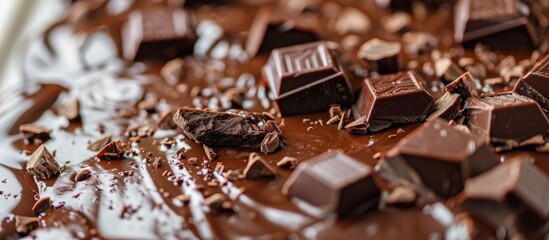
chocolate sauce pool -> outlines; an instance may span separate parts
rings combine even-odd
[[[16,238],[14,215],[35,216],[31,208],[38,198],[49,196],[52,200],[55,210],[47,213],[41,220],[41,227],[31,234],[36,238],[159,239],[227,239],[232,238],[292,239],[307,238],[332,239],[440,239],[445,238],[462,239],[475,237],[498,236],[495,231],[470,218],[466,213],[439,202],[423,207],[388,207],[351,218],[339,219],[332,216],[325,217],[280,193],[280,189],[292,170],[277,168],[278,176],[273,179],[253,179],[231,180],[224,186],[209,186],[211,180],[226,181],[223,174],[213,171],[217,164],[223,164],[226,171],[244,169],[251,149],[213,148],[219,157],[209,162],[201,145],[184,138],[178,130],[157,130],[153,136],[132,144],[137,156],[120,160],[102,161],[94,160],[95,152],[87,149],[88,143],[108,134],[127,143],[124,131],[128,126],[154,124],[160,112],[184,106],[224,110],[223,106],[211,98],[233,86],[247,88],[244,110],[267,112],[273,107],[267,88],[262,84],[260,70],[266,61],[266,56],[246,59],[243,42],[258,7],[248,3],[194,7],[199,38],[194,57],[184,57],[184,78],[176,84],[163,80],[159,73],[163,63],[126,63],[120,59],[120,27],[129,11],[157,4],[163,6],[167,3],[141,3],[117,4],[113,2],[105,4],[76,3],[63,19],[48,30],[29,50],[24,69],[28,81],[23,87],[2,93],[0,99],[0,239]],[[397,126],[373,135],[353,135],[332,125],[319,124],[329,119],[328,111],[275,119],[282,125],[286,146],[275,153],[261,156],[273,166],[286,155],[302,161],[331,149],[339,149],[374,167],[377,161],[373,156],[378,152],[382,154],[418,125]],[[343,53],[353,65],[355,85],[359,83],[365,71],[356,59],[356,52],[364,41],[375,36],[398,41],[400,37],[380,30],[380,19],[391,11],[379,8],[372,2],[358,3],[344,2],[329,2],[320,10],[321,34],[332,41],[341,43],[349,40],[335,32],[329,10],[336,14],[348,5],[361,9],[369,16],[374,26],[370,34],[363,36],[353,35],[360,40],[356,46],[344,49]],[[37,182],[23,170],[30,155],[38,146],[24,144],[17,127],[25,122],[53,129],[50,140],[44,143],[64,169],[59,177]],[[445,5],[423,17],[414,15],[413,29],[433,33],[439,40],[439,49],[463,56],[475,57],[471,50],[463,51],[452,47],[451,7]],[[203,203],[204,197],[221,191],[233,200],[236,212],[217,215],[205,213]],[[143,99],[152,96],[160,99],[156,113],[151,114],[141,111],[134,118],[118,117],[117,108],[131,108]],[[71,97],[80,100],[82,122],[69,122],[55,110]],[[528,154],[538,167],[549,174],[549,156],[531,151],[516,150],[501,155],[501,162],[516,154]],[[426,87],[435,98],[441,96],[443,86],[437,78],[423,73]],[[74,177],[79,170],[89,168],[93,174],[86,181],[74,182]],[[514,55],[518,61],[529,58],[531,53],[501,52]],[[169,149],[159,142],[168,137],[175,139],[176,144]],[[182,160],[174,152],[181,147],[187,148]],[[421,67],[430,56],[422,56],[417,59]],[[191,165],[187,160],[192,157],[198,158],[198,165]],[[153,166],[151,159],[161,158],[159,167]],[[189,197],[189,202],[177,200],[181,194]],[[408,64],[410,57],[405,54],[403,62]],[[405,133],[396,133],[400,127]]]

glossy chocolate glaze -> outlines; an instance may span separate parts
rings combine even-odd
[[[211,179],[226,182],[223,174],[213,171],[217,163],[223,163],[226,171],[244,169],[249,154],[255,150],[222,147],[214,148],[219,157],[208,163],[202,145],[185,139],[178,130],[157,130],[154,135],[130,146],[138,153],[122,160],[98,161],[94,159],[95,153],[87,149],[88,143],[108,134],[127,143],[128,139],[122,132],[131,124],[154,124],[160,112],[184,106],[216,108],[216,104],[208,101],[212,93],[223,92],[225,86],[249,86],[244,109],[257,112],[269,111],[273,106],[260,77],[260,70],[267,58],[262,56],[247,60],[243,52],[243,32],[248,30],[257,7],[240,4],[198,7],[194,9],[198,26],[210,29],[214,34],[218,27],[224,30],[214,47],[207,51],[195,50],[195,58],[184,58],[185,76],[178,85],[170,84],[159,76],[162,63],[128,64],[120,60],[120,27],[130,8],[151,7],[141,3],[127,7],[111,4],[94,6],[77,1],[64,19],[50,29],[29,50],[24,69],[28,82],[20,89],[2,93],[0,100],[0,238],[16,238],[14,215],[35,216],[31,209],[38,198],[50,196],[56,209],[43,216],[40,228],[31,234],[38,237],[120,239],[134,238],[161,239],[184,238],[221,239],[243,237],[272,239],[309,238],[435,239],[456,236],[482,238],[495,235],[495,231],[475,221],[469,224],[467,214],[442,202],[420,207],[387,207],[355,217],[337,220],[334,216],[325,217],[281,194],[280,189],[292,170],[277,168],[278,176],[273,179],[253,179],[231,180],[221,187],[208,185]],[[261,156],[273,166],[286,155],[303,160],[331,149],[340,149],[373,167],[377,162],[376,153],[383,153],[418,125],[399,126],[371,135],[353,135],[332,125],[313,124],[317,120],[328,121],[328,111],[319,113],[277,118],[278,123],[284,122],[282,129],[286,146],[275,153]],[[37,146],[24,144],[17,131],[19,124],[32,123],[53,129],[50,140],[45,144],[65,168],[57,178],[37,182],[23,170],[29,155]],[[413,28],[438,34],[440,49],[448,49],[452,46],[450,24],[451,9],[446,6],[414,21]],[[227,194],[235,205],[235,213],[224,213],[218,216],[205,213],[203,203],[204,197],[219,192]],[[146,96],[155,96],[161,100],[157,107],[157,113],[148,114],[144,111],[129,119],[117,116],[117,109],[130,108]],[[82,122],[69,122],[55,110],[72,96],[80,99]],[[399,36],[385,33],[375,26],[369,35],[359,38],[359,45],[343,50],[343,55],[353,60],[361,43],[373,36],[383,37],[389,40],[399,40]],[[513,151],[501,155],[501,162],[511,155],[528,154],[543,171],[549,173],[549,156],[531,151]],[[389,14],[389,10],[376,7],[372,2],[356,5],[364,11],[378,27],[382,16]],[[324,14],[319,14],[323,27],[322,34],[337,43],[345,40],[333,30],[333,19]],[[443,85],[434,77],[425,76],[426,86],[435,99],[442,95]],[[91,177],[80,183],[72,179],[83,168],[91,169]],[[352,67],[355,71],[354,84],[360,82],[363,67],[357,61]],[[159,144],[166,136],[176,139],[176,146],[168,148]],[[175,151],[182,147],[188,149],[183,159],[178,158]],[[530,53],[514,53],[518,60],[529,58]],[[191,200],[183,202],[176,199],[182,193]],[[453,53],[474,57],[472,53],[458,50]],[[161,158],[159,167],[153,166],[151,159]],[[189,164],[190,157],[198,157],[198,165]],[[422,56],[417,59],[423,64],[430,56]],[[199,34],[199,41],[211,37]],[[403,63],[411,58],[405,55]]]

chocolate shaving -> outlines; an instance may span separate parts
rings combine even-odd
[[[175,129],[178,127],[177,126],[173,120],[174,113],[171,111],[168,111],[161,113],[158,120],[157,120],[156,125],[159,129],[166,130],[170,130]]]
[[[24,143],[28,145],[29,144],[39,145],[51,139],[50,135],[51,131],[51,129],[46,128],[42,127],[38,127],[31,124],[25,124],[19,126],[19,130],[22,135],[24,139]]]
[[[274,132],[278,134],[278,135],[282,135],[282,131],[281,130],[274,120],[268,120],[264,125],[264,129],[268,132]]]
[[[39,215],[51,209],[52,209],[52,203],[50,197],[44,197],[40,199],[33,205],[32,210],[34,212]]]
[[[22,235],[27,235],[34,230],[39,226],[39,219],[36,217],[28,217],[16,215],[15,218],[15,224],[16,232]]]
[[[340,106],[332,106],[331,108],[330,106],[329,112],[330,118],[338,117],[341,113],[342,111]]]
[[[283,168],[294,169],[296,168],[299,162],[297,158],[285,156],[285,157],[278,162],[277,163],[276,165],[279,167]]]
[[[208,160],[212,161],[213,160],[217,157],[217,153],[211,148],[206,145],[203,145],[203,148],[208,159]]]
[[[102,148],[96,155],[97,158],[101,160],[106,160],[122,158],[124,155],[125,151],[122,143],[120,140],[116,140],[109,143]]]
[[[36,176],[37,179],[43,180],[51,178],[59,174],[60,170],[60,167],[57,162],[52,155],[46,148],[44,145],[41,145],[31,156],[29,161],[27,162],[26,169],[29,174]]]
[[[92,142],[88,145],[88,150],[94,151],[98,151],[105,146],[111,141],[112,136],[110,134],[96,140]]]
[[[74,180],[77,182],[80,182],[85,180],[91,176],[91,171],[88,169],[83,169],[75,176]]]
[[[208,197],[204,200],[204,204],[208,207],[208,212],[211,214],[215,215],[219,215],[223,213],[224,212],[230,212],[234,211],[233,209],[233,205],[228,199],[226,196],[220,193],[216,193]]]
[[[66,117],[69,121],[76,121],[80,119],[80,112],[79,114],[80,105],[79,101],[75,98],[74,98],[70,100],[63,106],[58,110],[59,115]]]
[[[402,186],[398,186],[386,195],[387,196],[383,199],[383,203],[386,205],[405,205],[414,203],[417,198],[417,194],[413,188],[409,187]]]
[[[274,177],[276,174],[276,170],[273,168],[258,155],[255,153],[250,153],[248,163],[243,173],[246,178],[263,178]]]
[[[266,154],[271,153],[275,151],[281,146],[281,142],[279,138],[279,135],[275,132],[269,132],[265,137],[262,142],[260,148],[260,150],[261,152]]]

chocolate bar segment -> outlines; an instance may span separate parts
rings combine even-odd
[[[380,192],[372,177],[372,171],[370,167],[361,163],[342,152],[332,150],[309,159],[299,165],[283,186],[283,193],[289,196],[297,198],[328,212],[336,212],[338,216],[345,216],[358,209],[366,209],[376,205]]]
[[[518,2],[515,0],[492,0],[488,1],[466,0],[459,0],[455,9],[455,40],[462,43],[467,48],[472,48],[478,43],[486,44],[493,50],[525,49],[528,50],[533,49],[538,43],[538,38],[535,30],[528,17],[523,15],[517,6]]]
[[[543,59],[536,64],[531,71],[518,81],[514,88],[514,92],[529,97],[534,100],[538,102],[543,109],[547,112],[549,112],[549,55],[546,55]]]
[[[465,105],[467,118],[467,123],[472,133],[484,138],[488,138],[494,143],[504,142],[510,140],[520,142],[538,135],[549,136],[549,122],[538,103],[528,98],[512,92],[503,92],[505,93],[492,94],[479,97],[474,97],[467,100]]]
[[[258,11],[249,32],[246,44],[246,51],[249,56],[254,56],[257,54],[262,54],[269,53],[273,50],[279,48],[321,40],[317,35],[318,21],[316,18],[306,14],[298,16],[288,16],[278,11],[273,10],[267,7],[265,7],[258,10]]]
[[[279,112],[283,115],[291,115],[316,112],[329,109],[332,104],[337,104],[345,106],[352,104],[353,98],[353,94],[351,85],[345,74],[344,70],[333,52],[322,42],[315,42],[313,43],[303,44],[290,47],[277,49],[273,51],[267,63],[262,70],[263,77],[267,80],[270,88],[274,94],[274,98]]]
[[[445,120],[435,119],[427,122],[397,143],[394,147],[387,152],[384,162],[394,169],[401,168],[402,163],[399,161],[403,161],[416,171],[424,184],[429,187],[438,195],[445,198],[453,196],[457,194],[463,189],[465,181],[470,177],[476,176],[488,170],[497,165],[499,161],[493,152],[488,142],[474,137],[450,126]]]
[[[509,159],[495,168],[475,178],[469,179],[466,183],[464,191],[455,200],[459,205],[493,227],[504,227],[508,234],[511,236],[516,233],[518,225],[521,231],[534,231],[549,220],[549,179],[546,174],[531,163],[522,155]]]
[[[135,10],[129,14],[128,19],[122,30],[123,57],[127,61],[138,61],[160,59],[168,59],[186,55],[192,53],[197,38],[195,33],[191,16],[187,11],[177,8],[151,8],[149,9]]]
[[[430,94],[426,91],[421,83],[420,77],[413,71],[407,71],[378,77],[365,79],[361,93],[358,100],[353,107],[353,114],[357,120],[347,125],[346,128],[355,133],[367,133],[380,131],[390,127],[395,124],[408,124],[422,122],[431,112],[435,104],[433,99]]]

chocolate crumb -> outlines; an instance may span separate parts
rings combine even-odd
[[[329,110],[330,119],[331,118],[333,118],[340,115],[342,111],[341,112],[341,107],[339,106],[332,106]]]
[[[224,212],[232,212],[233,210],[233,205],[228,199],[226,196],[220,193],[216,193],[208,197],[204,200],[204,204],[208,207],[208,213],[215,215],[219,215],[223,213]]]
[[[156,157],[155,160],[154,159],[152,166],[153,164],[153,167],[157,169],[161,167],[161,159],[160,157]]]
[[[203,143],[203,148],[208,159],[208,160],[212,161],[213,160],[218,156],[216,152],[211,148],[204,144]]]
[[[50,197],[44,197],[40,199],[33,205],[32,210],[34,212],[39,215],[51,209],[52,209],[52,203]]]
[[[340,120],[340,116],[336,116],[332,117],[325,123],[329,125],[334,124],[338,124]]]
[[[376,160],[380,159],[381,155],[381,152],[377,152],[371,157]]]
[[[19,130],[22,135],[24,139],[24,143],[28,145],[29,144],[31,144],[38,145],[47,141],[52,138],[50,137],[51,129],[46,128],[42,127],[38,127],[31,124],[24,124],[19,126]]]
[[[399,186],[394,189],[390,192],[388,193],[383,202],[387,205],[393,205],[408,204],[412,203],[417,199],[417,195],[413,188]]]
[[[88,169],[83,169],[76,175],[74,180],[77,182],[83,181],[90,177],[91,175],[91,171]]]
[[[387,138],[392,139],[397,137],[397,134],[391,134],[387,136],[389,137]]]
[[[297,158],[286,156],[278,162],[277,163],[276,165],[279,167],[285,168],[292,169],[296,168],[299,162]]]
[[[188,201],[190,200],[189,196],[181,194],[179,195],[178,195],[174,198],[184,203],[190,202]]]
[[[110,134],[96,140],[92,142],[88,145],[88,149],[92,151],[98,151],[105,146],[111,141],[112,136]]]
[[[114,140],[116,141],[112,141],[103,147],[96,155],[97,159],[103,160],[118,159],[123,157],[125,152],[122,142],[119,140]]]
[[[60,167],[57,162],[52,155],[47,149],[44,145],[41,145],[31,156],[29,161],[27,162],[26,169],[29,174],[37,177],[38,179],[43,180],[51,178],[59,174],[60,170]]]
[[[197,165],[198,163],[198,158],[194,157],[192,157],[188,159],[189,164],[193,165]]]
[[[256,153],[251,153],[249,156],[248,163],[243,173],[246,178],[261,178],[274,177],[276,174],[276,170],[273,168],[264,160]]]
[[[16,232],[22,235],[27,235],[34,230],[39,226],[39,219],[36,217],[29,217],[16,215],[15,218],[15,224]]]
[[[397,130],[397,134],[401,134],[405,133],[405,130],[401,129],[403,128],[398,128]]]
[[[152,113],[156,111],[156,107],[158,103],[158,99],[155,97],[150,97],[148,98],[147,98],[138,103],[137,108],[143,110],[148,111],[146,112]]]

